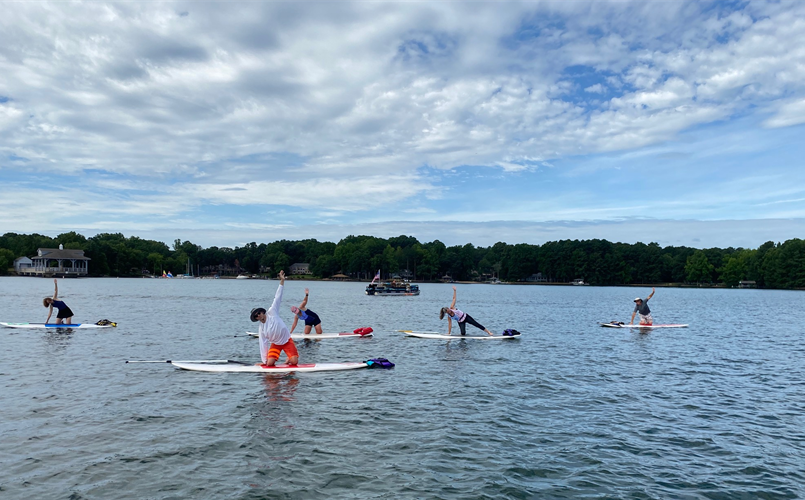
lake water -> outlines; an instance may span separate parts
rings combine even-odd
[[[396,329],[446,330],[446,322],[438,320],[438,307],[450,304],[450,285],[422,283],[419,297],[366,297],[360,283],[310,282],[310,309],[322,316],[325,332],[373,326],[375,337],[297,343],[301,362],[358,361],[384,356],[397,364],[396,369],[279,375],[186,373],[166,364],[123,364],[126,359],[218,359],[259,360],[258,343],[243,333],[256,327],[247,318],[252,307],[271,304],[278,281],[216,280],[81,279],[60,281],[60,293],[80,322],[118,321],[117,329],[65,333],[0,329],[0,496],[5,499],[370,498],[795,498],[805,496],[805,317],[802,292],[747,290],[659,289],[649,304],[656,323],[685,322],[691,327],[639,333],[598,327],[598,321],[629,320],[635,295],[647,296],[651,288],[458,285],[458,307],[492,330],[518,329],[523,338],[504,341],[408,339]],[[42,322],[47,316],[40,299],[52,293],[52,280],[10,277],[0,279],[0,320]],[[287,282],[282,315],[290,327],[289,306],[300,303],[306,283]]]

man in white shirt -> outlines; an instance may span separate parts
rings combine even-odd
[[[268,311],[261,307],[252,309],[250,316],[252,322],[259,322],[259,339],[262,364],[266,366],[274,366],[282,351],[286,353],[288,365],[298,365],[298,352],[287,327],[279,315],[284,287],[285,274],[283,270],[279,272],[280,283],[271,306]]]

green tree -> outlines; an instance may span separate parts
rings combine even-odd
[[[706,255],[703,251],[697,250],[694,254],[687,259],[685,270],[687,277],[687,281],[699,283],[708,283],[712,282],[712,274],[714,270],[714,266],[709,261]]]
[[[5,275],[9,274],[9,268],[12,268],[15,259],[14,255],[12,251],[4,248],[0,248],[0,275]]]
[[[276,257],[272,267],[272,272],[277,273],[283,269],[288,274],[291,262],[289,256],[283,252],[280,252]]]
[[[738,251],[732,255],[724,258],[724,265],[718,269],[720,279],[726,286],[734,287],[738,285],[741,280],[747,279],[749,268],[749,262],[752,252],[750,251]]]
[[[397,253],[391,245],[387,245],[383,252],[380,266],[373,266],[378,267],[390,273],[394,273],[399,271],[399,263],[396,255]]]

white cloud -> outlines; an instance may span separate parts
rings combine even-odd
[[[785,127],[805,123],[805,98],[796,99],[779,102],[774,116],[764,121],[764,125],[771,128]]]
[[[371,198],[396,203],[418,196],[429,199],[439,196],[438,181],[419,172],[425,166],[443,170],[469,165],[502,169],[506,175],[521,175],[569,157],[632,150],[676,140],[682,132],[744,114],[771,113],[764,126],[778,128],[805,123],[805,4],[754,2],[740,6],[688,2],[434,3],[343,3],[303,4],[266,2],[238,3],[74,3],[8,3],[0,22],[0,172],[22,175],[69,175],[86,187],[20,191],[13,199],[2,193],[0,203],[13,213],[48,221],[48,214],[35,207],[44,196],[64,205],[67,215],[102,213],[114,218],[179,216],[206,205],[313,207],[326,221],[363,211]],[[125,192],[111,208],[77,196],[87,187]],[[573,217],[589,208],[576,206],[571,193],[555,213]],[[451,213],[424,213],[420,216],[451,217]],[[658,202],[657,208],[676,214],[673,208]],[[640,210],[641,200],[623,209]]]
[[[493,165],[504,150],[548,158],[571,153],[601,151],[601,144],[582,119],[586,111],[550,96],[561,66],[544,76],[510,69],[526,62],[500,46],[499,38],[513,34],[524,16],[539,15],[540,6],[510,5],[508,9],[407,5],[384,10],[370,5],[354,5],[332,18],[301,8],[240,4],[233,19],[221,18],[218,4],[103,5],[89,3],[63,10],[58,5],[43,9],[31,6],[11,8],[9,19],[25,21],[13,32],[27,44],[12,44],[4,64],[4,74],[15,75],[9,88],[31,112],[33,130],[50,130],[30,137],[42,156],[59,162],[62,168],[83,168],[88,164],[110,171],[171,171],[178,166],[269,152],[293,152],[327,168],[329,157],[368,158],[367,163],[393,170],[414,168],[424,163],[447,168],[474,161],[479,148],[485,152],[482,164]],[[724,117],[735,109],[735,101],[698,104],[691,99],[698,95],[712,99],[729,90],[753,84],[773,96],[779,83],[795,84],[797,74],[788,75],[803,55],[773,35],[772,29],[788,34],[792,44],[805,27],[779,16],[750,25],[747,14],[735,13],[722,19],[714,12],[697,21],[710,38],[726,33],[737,38],[728,44],[655,48],[632,54],[629,44],[660,21],[634,5],[608,4],[586,14],[583,8],[549,6],[571,16],[557,48],[542,60],[583,46],[584,59],[568,58],[564,64],[580,63],[616,70],[634,90],[611,101],[609,108],[617,113],[613,121],[639,119],[650,143],[694,124]],[[631,23],[629,37],[613,32],[596,41],[581,30],[597,22],[618,21],[633,14],[645,28]],[[658,108],[683,107],[690,119],[659,123],[645,118]],[[626,134],[608,143],[628,148],[633,134],[616,128],[607,135]],[[401,49],[415,55],[415,59],[398,60]],[[588,92],[602,92],[601,83],[585,87]],[[60,41],[52,49],[46,45],[53,35]],[[515,135],[524,135],[528,142],[512,143]],[[696,112],[701,105],[721,112]],[[84,74],[79,80],[71,76],[77,67]],[[259,33],[253,25],[267,22]]]
[[[379,178],[367,178],[355,180],[316,178],[300,182],[258,179],[248,183],[228,185],[224,187],[213,184],[191,184],[175,187],[172,193],[190,200],[199,199],[215,204],[248,205],[283,205],[318,208],[324,207],[335,208],[341,211],[349,211],[364,210],[377,204],[393,205],[409,197],[424,194],[433,189],[422,180],[412,176],[384,176]]]
[[[0,133],[19,125],[23,116],[22,110],[10,105],[4,105],[0,102]]]

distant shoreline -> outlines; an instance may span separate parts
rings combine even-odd
[[[503,282],[494,283],[474,281],[456,281],[452,282],[421,280],[411,280],[410,283],[424,284],[498,285],[554,286],[585,287],[621,287],[644,288],[648,287],[663,288],[701,288],[724,289],[743,289],[782,290],[777,288],[731,287],[727,286],[722,283],[712,284],[660,283],[598,285],[586,283],[582,285],[562,282]],[[298,275],[293,276],[286,276],[286,281],[325,282],[336,282],[367,283],[371,281],[354,279],[343,279],[317,278]],[[150,279],[183,281],[189,278],[170,278],[143,276],[136,277],[132,276],[121,277],[109,276],[71,276],[59,279],[94,279],[103,278],[126,279]],[[236,280],[237,276],[223,276],[216,278],[209,276],[190,278],[190,279],[217,280]],[[254,278],[248,278],[248,280],[264,280],[279,281],[276,277],[261,276]],[[6,277],[43,278],[39,276],[24,276],[10,274],[5,276]],[[793,288],[787,290],[805,290],[805,288]]]

